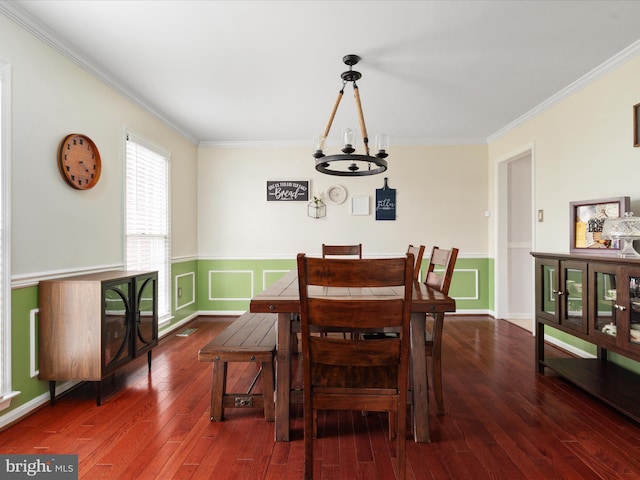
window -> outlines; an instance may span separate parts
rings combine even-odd
[[[170,230],[169,207],[169,156],[128,133],[126,143],[126,159],[125,172],[126,178],[125,197],[125,265],[128,270],[158,270],[158,313],[160,321],[170,318]]]
[[[10,232],[9,228],[10,196],[10,98],[10,65],[0,62],[0,410],[4,409],[9,407],[11,399],[20,392],[12,392],[11,363],[11,297],[10,264]]]

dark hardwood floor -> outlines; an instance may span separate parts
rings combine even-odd
[[[550,374],[539,376],[534,369],[534,339],[529,332],[506,322],[479,316],[451,316],[446,319],[443,357],[445,416],[436,416],[434,406],[430,406],[431,444],[407,443],[407,479],[626,479],[640,479],[640,426],[577,388]],[[167,336],[154,351],[152,372],[148,375],[145,356],[103,383],[103,406],[96,407],[93,384],[84,384],[59,398],[55,406],[47,405],[0,434],[0,453],[78,453],[80,479],[155,479],[278,480],[303,478],[302,409],[292,408],[293,441],[286,443],[273,442],[273,424],[264,421],[261,410],[230,409],[224,422],[210,423],[208,410],[211,364],[197,362],[197,351],[231,320],[202,316],[188,325],[198,330],[189,337]],[[319,418],[320,437],[316,441],[316,476],[317,480],[392,479],[396,460],[394,444],[388,440],[386,415],[330,411]],[[241,390],[249,385],[257,367],[251,363],[230,365],[229,386]],[[548,355],[563,356],[562,352],[548,346]]]

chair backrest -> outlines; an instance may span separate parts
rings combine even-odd
[[[414,258],[414,281],[418,281],[419,279],[421,265],[424,253],[425,247],[424,245],[420,245],[418,248],[410,244],[408,248],[407,253],[413,254]]]
[[[411,253],[402,258],[365,259],[314,258],[299,254],[297,258],[299,286],[302,344],[305,478],[312,478],[314,417],[317,410],[355,410],[389,412],[390,430],[396,438],[398,479],[405,479],[405,457],[408,373],[410,349],[410,325],[414,259]],[[400,332],[397,337],[372,340],[366,340],[358,333],[369,330],[381,331],[389,326]],[[344,335],[312,335],[316,332],[340,332]],[[347,331],[355,334],[345,335]]]
[[[325,258],[328,256],[357,256],[360,260],[362,257],[362,244],[346,245],[327,245],[323,243],[322,246],[322,257]]]
[[[447,250],[434,246],[431,253],[424,283],[428,286],[448,295],[449,290],[459,250],[455,248]]]

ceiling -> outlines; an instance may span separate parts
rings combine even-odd
[[[0,10],[106,82],[140,103],[194,142],[204,144],[311,144],[313,135],[323,132],[341,84],[340,73],[346,69],[341,57],[352,53],[363,57],[355,69],[363,74],[358,83],[369,138],[379,131],[389,134],[392,144],[483,142],[576,88],[615,63],[627,60],[640,52],[640,1],[631,1],[255,1],[148,1],[87,0],[83,1],[34,0],[17,2],[0,2]],[[338,137],[342,127],[358,128],[350,87],[344,95],[331,134]]]

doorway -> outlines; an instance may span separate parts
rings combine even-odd
[[[531,148],[527,149],[500,162],[497,167],[497,181],[496,264],[496,318],[500,318],[516,324],[533,333],[534,321],[534,261],[530,254],[533,248],[534,230],[533,199],[533,158]]]

